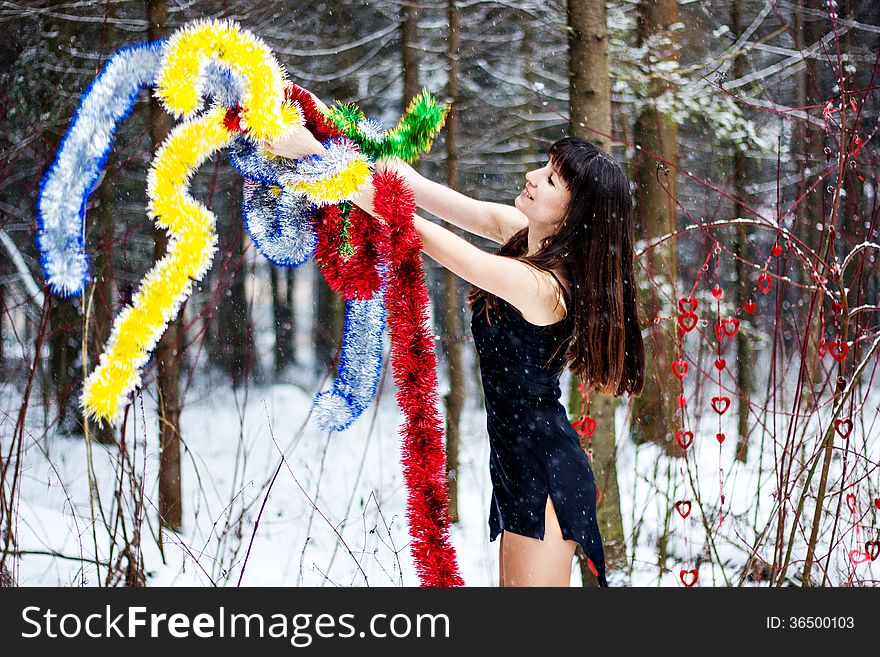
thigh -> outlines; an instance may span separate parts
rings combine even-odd
[[[504,557],[504,537],[507,532],[503,531],[500,538],[499,555],[499,587],[504,586],[505,584]]]
[[[545,532],[543,540],[503,531],[500,553],[501,586],[570,586],[571,566],[577,543],[563,538],[552,501],[548,495],[545,511]]]

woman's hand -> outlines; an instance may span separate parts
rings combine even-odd
[[[265,148],[270,152],[276,155],[295,160],[314,154],[322,154],[326,152],[323,146],[305,126],[294,126],[277,140],[265,144]]]

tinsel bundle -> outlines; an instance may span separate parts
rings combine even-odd
[[[73,116],[70,127],[59,147],[57,156],[43,177],[37,203],[37,242],[45,279],[51,294],[62,297],[80,296],[89,278],[89,265],[84,242],[84,222],[87,199],[96,186],[112,145],[117,124],[127,117],[142,88],[153,84],[161,60],[163,42],[154,42],[123,49],[112,56],[88,89]]]
[[[355,104],[339,104],[329,109],[329,117],[340,131],[355,141],[363,152],[374,160],[395,156],[412,163],[422,152],[430,150],[432,141],[442,126],[449,107],[436,101],[428,92],[424,91],[413,98],[404,114],[395,128],[386,132],[380,132],[381,128],[368,121],[361,110]]]
[[[370,226],[376,221],[356,206],[348,203],[335,206],[329,206],[320,210],[317,217],[319,237],[315,257],[330,288],[348,300],[370,298],[380,285],[380,277],[377,268],[379,261],[374,233]]]
[[[371,403],[379,381],[387,299],[398,400],[406,416],[402,447],[404,471],[409,491],[407,505],[417,571],[424,586],[462,585],[453,548],[449,543],[442,426],[437,409],[436,361],[426,321],[428,301],[419,257],[420,243],[412,225],[413,196],[396,174],[383,173],[375,180],[377,212],[387,220],[390,231],[349,202],[370,177],[369,160],[396,155],[409,162],[431,146],[448,110],[425,92],[413,100],[396,129],[386,132],[352,104],[324,110],[304,88],[285,84],[285,75],[263,42],[229,21],[202,20],[185,26],[168,39],[126,48],[113,55],[84,95],[55,159],[43,179],[38,200],[38,245],[49,291],[58,296],[77,296],[88,280],[88,262],[83,241],[86,201],[97,185],[118,125],[127,117],[141,89],[153,87],[169,113],[183,118],[156,152],[148,178],[149,215],[170,234],[166,255],[146,274],[131,303],[115,320],[106,349],[84,386],[83,405],[88,417],[118,422],[127,395],[139,385],[141,371],[160,336],[212,262],[216,241],[214,216],[187,191],[192,174],[217,150],[228,147],[231,161],[244,177],[244,222],[259,251],[275,265],[295,267],[315,256],[329,285],[346,299],[346,317],[339,368],[332,388],[315,396],[314,416],[321,426],[341,432]],[[266,152],[259,142],[278,138],[292,125],[305,124],[325,146],[325,153],[292,162]]]
[[[405,416],[402,432],[402,464],[408,494],[407,515],[412,539],[411,550],[423,586],[461,586],[463,582],[458,570],[455,550],[449,540],[448,497],[446,481],[442,420],[438,408],[436,361],[432,336],[428,328],[428,297],[420,257],[421,241],[413,225],[415,202],[413,194],[400,175],[392,170],[374,174],[375,210],[387,223],[380,246],[390,270],[386,299],[392,346],[392,365],[397,388],[397,400]]]
[[[170,238],[166,254],[146,275],[132,301],[115,320],[108,344],[100,357],[99,365],[85,381],[82,405],[89,416],[101,420],[118,421],[126,397],[140,382],[140,370],[169,322],[176,317],[183,300],[189,296],[193,281],[200,280],[209,267],[216,245],[215,219],[212,213],[185,192],[190,176],[206,158],[228,143],[230,136],[221,121],[226,108],[215,107],[204,115],[184,121],[174,129],[155,157],[148,181],[150,211],[159,226],[168,230]]]
[[[170,113],[189,117],[176,127],[157,151],[148,178],[149,213],[160,227],[168,230],[170,238],[166,254],[146,275],[132,301],[115,320],[107,346],[101,355],[98,366],[86,380],[82,400],[85,413],[93,419],[115,422],[120,418],[126,396],[140,383],[140,371],[170,321],[176,317],[183,302],[190,295],[193,281],[200,280],[210,265],[216,245],[215,218],[211,212],[187,193],[190,177],[208,156],[228,145],[232,137],[225,123],[227,108],[217,104],[202,114],[195,114],[208,90],[203,77],[210,61],[218,61],[238,74],[247,82],[243,96],[247,109],[248,128],[255,137],[274,138],[301,119],[295,105],[284,104],[284,80],[282,72],[264,44],[233,24],[209,20],[197,22],[178,31],[166,44],[156,93]]]

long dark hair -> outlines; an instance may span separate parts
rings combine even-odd
[[[628,177],[619,164],[593,144],[579,138],[565,137],[552,145],[549,151],[550,160],[568,187],[571,197],[562,223],[554,235],[545,239],[537,253],[528,257],[528,227],[513,235],[498,249],[497,254],[518,259],[544,270],[561,269],[569,283],[571,302],[568,312],[574,315],[573,335],[564,360],[586,391],[597,391],[604,394],[640,396],[644,382],[644,348],[636,303],[636,288],[633,267],[634,251],[632,229],[633,204]],[[473,286],[467,298],[472,305],[481,299],[497,310],[497,297]]]

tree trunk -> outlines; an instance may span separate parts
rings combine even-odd
[[[805,168],[815,169],[810,175],[802,175],[797,197],[802,196],[808,185],[812,183],[822,169],[825,162],[824,152],[825,138],[823,128],[805,120],[797,122],[794,143],[796,160]],[[794,232],[805,244],[814,244],[816,234],[816,226],[824,223],[824,199],[826,183],[821,183],[797,205]],[[818,343],[821,338],[821,322],[811,320],[806,328],[809,333],[804,361],[804,384],[801,395],[800,408],[802,412],[808,411],[816,400],[814,388],[819,373],[820,359],[818,353]],[[822,103],[826,97],[822,89],[822,71],[814,55],[806,58],[806,66],[796,73],[795,105],[799,107]],[[795,48],[802,50],[815,44],[823,35],[823,20],[816,15],[796,9],[794,13],[795,30],[794,28]],[[819,11],[822,0],[801,0],[800,7],[809,12]],[[810,273],[802,267],[796,267],[795,275],[799,277],[802,284],[813,284]],[[820,311],[817,307],[814,311],[816,319]]]
[[[101,353],[107,344],[110,334],[112,318],[116,315],[116,306],[114,302],[114,282],[112,253],[114,238],[114,220],[117,213],[115,207],[115,193],[112,181],[105,177],[98,190],[98,206],[94,212],[95,220],[88,243],[93,245],[95,255],[92,266],[93,280],[93,290],[89,293],[90,307],[88,319],[91,325],[89,336],[90,351],[88,361],[90,370],[96,366]],[[115,430],[107,423],[96,423],[89,427],[92,438],[102,444],[115,444]]]
[[[634,400],[633,417],[630,434],[636,442],[654,441],[664,446],[670,454],[681,456],[683,451],[672,438],[680,420],[676,416],[675,393],[668,384],[676,342],[675,321],[652,323],[645,343],[645,385],[642,395]],[[676,224],[676,175],[674,167],[667,167],[639,148],[634,161],[634,174],[637,185],[637,223],[635,233],[641,240],[649,239],[674,231]],[[649,321],[662,316],[674,317],[673,301],[665,297],[675,288],[677,280],[676,240],[670,239],[645,254],[641,263],[652,282],[640,286],[640,303]],[[636,143],[675,165],[678,161],[678,128],[672,117],[657,110],[653,104],[648,104],[638,117],[635,128]],[[640,0],[639,40],[643,43],[655,35],[667,34],[673,45],[651,50],[660,62],[678,60],[677,33],[668,27],[679,22],[678,0]],[[649,94],[654,99],[673,88],[658,74],[651,82]]]
[[[404,110],[412,98],[420,92],[420,59],[418,47],[418,7],[407,1],[403,6],[404,18],[401,28],[401,50],[403,74],[403,100]]]
[[[341,298],[330,289],[318,267],[314,268],[315,313],[313,323],[313,337],[315,360],[315,372],[319,375],[326,371],[331,372],[335,371],[337,348],[343,331],[344,315],[344,304]]]
[[[229,194],[229,204],[222,210],[228,221],[223,222],[225,227],[219,241],[221,253],[227,254],[229,273],[232,277],[229,287],[220,299],[217,314],[218,324],[219,356],[234,388],[244,384],[254,372],[256,363],[253,351],[253,329],[250,319],[250,309],[246,292],[247,261],[244,256],[245,246],[245,232],[241,210],[242,193],[241,182],[236,176],[234,180],[230,177],[227,186]]]
[[[158,411],[160,450],[159,483],[159,517],[161,525],[174,531],[182,529],[182,498],[180,452],[180,417],[182,402],[179,387],[180,346],[184,340],[183,317],[185,305],[175,320],[171,321],[156,346],[156,380],[158,396]],[[171,117],[166,114],[156,98],[150,95],[150,136],[154,153],[171,129]],[[149,39],[154,40],[164,37],[167,32],[167,6],[165,0],[147,0],[149,27]],[[164,256],[168,242],[168,235],[166,231],[157,227],[155,231],[154,256],[156,260]]]
[[[465,398],[465,377],[461,337],[464,331],[458,277],[448,269],[443,269],[443,323],[445,332],[443,344],[449,377],[449,391],[444,398],[446,408],[447,462],[447,479],[449,498],[449,517],[451,522],[459,522],[457,478],[459,463],[461,416]],[[458,113],[455,106],[458,95],[460,30],[459,23],[459,10],[456,0],[448,0],[447,8],[448,24],[447,53],[449,64],[447,99],[451,106],[446,122],[446,162],[447,186],[451,189],[458,189],[459,131]],[[460,235],[460,231],[452,227],[453,232]]]
[[[751,344],[752,336],[750,331],[740,330],[736,336],[736,375],[740,398],[738,405],[738,425],[736,452],[735,459],[746,464],[748,455],[748,425],[750,408],[749,404],[753,390],[753,374]],[[746,185],[748,181],[749,164],[746,154],[734,145],[734,196],[750,206]],[[736,282],[735,303],[741,309],[751,300],[750,270],[743,261],[738,259],[735,263],[736,273]],[[734,36],[739,37],[744,28],[742,18],[743,0],[733,0],[731,4],[731,26]],[[747,259],[751,232],[743,226],[736,229],[735,250],[743,259]],[[744,55],[740,54],[733,61],[733,79],[738,79],[746,74],[746,60]],[[735,205],[733,209],[735,216],[741,216],[742,205]]]
[[[606,0],[569,0],[567,14],[569,33],[569,132],[571,136],[583,138],[610,152],[610,139],[602,135],[611,135],[611,101]],[[589,413],[597,421],[597,428],[591,439],[592,458],[591,463],[600,497],[597,507],[597,518],[602,536],[607,572],[626,569],[626,552],[616,468],[616,446],[615,411],[619,401],[615,397],[593,393]],[[580,416],[582,403],[576,377],[572,377],[569,393],[569,414],[574,420]],[[577,551],[584,586],[598,586],[598,581],[589,569],[583,548],[579,545]]]
[[[294,269],[282,269],[270,264],[269,268],[273,307],[273,322],[275,339],[274,358],[274,369],[277,381],[288,365],[294,361],[294,346],[293,299]]]
[[[53,302],[50,312],[49,334],[50,352],[50,374],[58,413],[57,426],[63,433],[82,433],[83,419],[78,400],[82,385],[81,347],[82,339],[81,299],[58,299]],[[69,48],[73,40],[77,39],[74,21],[65,18],[59,12],[48,19],[46,34],[52,35],[47,39],[47,48],[56,62],[63,63],[69,59],[63,49]],[[60,66],[46,73],[58,89],[69,91],[64,67]],[[58,104],[54,108],[60,113],[58,118],[68,116],[73,109],[62,95],[58,95]],[[52,135],[54,143],[60,144],[62,134]],[[60,0],[55,0],[51,6],[63,4]],[[67,126],[63,121],[60,125],[62,130]]]

